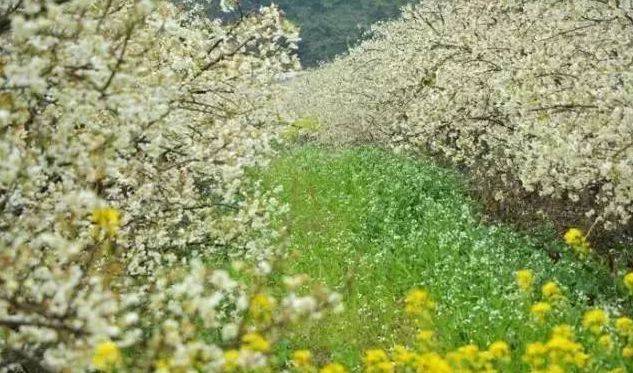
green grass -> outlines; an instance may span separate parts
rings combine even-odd
[[[514,271],[524,268],[532,269],[537,276],[537,285],[555,278],[564,289],[571,305],[557,317],[556,323],[564,321],[577,325],[582,312],[591,305],[608,305],[612,309],[630,306],[606,268],[595,262],[583,263],[573,258],[553,234],[547,231],[537,236],[524,236],[506,227],[480,224],[478,205],[467,197],[463,180],[454,172],[435,166],[430,162],[410,158],[371,148],[359,148],[335,151],[323,148],[306,147],[284,154],[260,174],[266,188],[284,187],[280,197],[291,208],[287,218],[277,223],[286,226],[289,232],[290,252],[285,268],[285,273],[304,273],[344,295],[345,312],[326,317],[294,331],[294,335],[281,343],[289,349],[310,348],[323,360],[335,360],[353,368],[358,368],[363,350],[372,347],[388,347],[411,342],[415,330],[401,310],[403,296],[412,288],[425,287],[440,304],[435,324],[444,350],[473,342],[483,347],[498,339],[506,340],[519,357],[527,342],[545,339],[547,327],[537,327],[530,319],[528,311],[530,300],[518,293],[514,280]],[[565,251],[562,259],[554,262],[544,249]]]

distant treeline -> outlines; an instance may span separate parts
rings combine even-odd
[[[299,55],[304,66],[313,66],[322,61],[330,60],[333,56],[345,52],[349,45],[354,45],[373,22],[397,16],[402,6],[413,1],[409,0],[259,0],[240,0],[240,6],[243,12],[247,12],[252,9],[261,5],[267,5],[273,2],[279,5],[285,12],[289,20],[298,25],[301,29],[302,42],[300,46]],[[212,17],[220,14],[218,5],[208,11]]]

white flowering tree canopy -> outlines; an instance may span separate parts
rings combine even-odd
[[[299,68],[294,49],[299,37],[275,6],[262,8],[228,24],[198,16],[185,3],[178,6],[166,1],[134,0],[2,0],[0,4],[0,264],[0,370],[22,368],[33,371],[79,370],[101,368],[108,362],[122,364],[119,348],[132,347],[142,355],[124,362],[128,370],[147,371],[156,367],[157,359],[168,356],[174,368],[211,370],[222,363],[221,347],[214,340],[202,340],[201,333],[221,332],[227,344],[247,331],[240,329],[249,303],[249,291],[224,272],[202,264],[205,257],[250,259],[259,264],[258,274],[267,275],[275,232],[269,228],[269,216],[282,210],[273,197],[258,191],[257,186],[244,183],[245,169],[265,163],[278,130],[274,83],[278,74]],[[293,318],[316,311],[337,299],[326,296],[295,307],[297,296],[290,294],[278,318]],[[258,365],[265,358],[253,352],[244,363]]]
[[[402,19],[377,25],[372,31],[372,37],[332,63],[311,71],[293,83],[286,96],[299,116],[314,116],[331,129],[322,135],[329,141],[382,141],[397,148],[422,149],[469,167],[475,175],[497,181],[499,199],[508,185],[520,185],[524,192],[544,197],[563,198],[571,204],[583,201],[587,214],[608,228],[622,227],[630,224],[633,211],[633,70],[633,2],[580,0],[566,1],[546,1],[428,0],[407,8]]]

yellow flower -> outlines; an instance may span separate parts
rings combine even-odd
[[[388,361],[383,362],[379,363],[372,369],[368,370],[372,372],[386,373],[390,373],[395,372],[395,366],[392,362]]]
[[[312,355],[310,351],[306,350],[297,350],[299,351],[295,351],[292,355],[292,361],[296,367],[305,367],[311,365],[311,363]]]
[[[98,227],[104,231],[109,235],[114,236],[118,232],[120,225],[120,214],[118,210],[113,208],[106,207],[93,210],[91,218],[94,224]]]
[[[545,343],[536,342],[528,345],[525,353],[523,359],[531,368],[533,372],[552,372],[550,371],[562,372],[569,371],[570,366],[574,366],[580,368],[584,367],[587,363],[589,356],[585,353],[581,344],[576,342],[572,339],[573,335],[571,328],[567,325],[559,325],[553,329],[550,339]]]
[[[558,285],[554,282],[550,281],[548,282],[542,286],[542,292],[543,298],[550,301],[554,301],[561,298],[562,294],[560,289]]]
[[[530,310],[533,316],[539,321],[545,321],[546,316],[550,313],[552,308],[550,304],[545,302],[537,302],[531,306]]]
[[[622,356],[625,358],[633,358],[633,346],[627,346],[623,348],[622,352]]]
[[[496,359],[504,359],[510,356],[510,349],[507,343],[503,341],[495,341],[497,342],[493,342],[488,348],[488,351],[493,358]]]
[[[566,373],[566,371],[564,368],[557,364],[551,364],[542,372],[547,373]]]
[[[435,310],[435,302],[431,298],[427,291],[422,289],[415,289],[410,291],[405,299],[405,312],[410,315],[414,316],[418,316],[425,315],[430,311]]]
[[[474,364],[476,363],[480,355],[480,351],[478,347],[472,343],[468,345],[462,346],[456,350],[447,354],[447,358],[453,362],[454,364],[458,366]]]
[[[582,324],[584,328],[590,331],[595,334],[600,334],[603,328],[608,322],[608,315],[602,310],[598,309],[594,309],[586,312],[583,316]]]
[[[633,272],[630,272],[624,276],[623,281],[626,288],[632,293],[633,293]]]
[[[520,289],[527,292],[531,290],[534,280],[534,275],[532,271],[531,270],[523,269],[525,270],[520,270],[516,272],[515,277],[517,283]]]
[[[601,336],[600,336],[598,340],[598,344],[604,349],[608,351],[612,349],[613,345],[613,340],[610,335],[606,334]]]
[[[374,349],[370,350],[367,350],[363,359],[365,367],[365,372],[382,372],[386,373],[393,372],[395,368],[394,364],[389,360],[387,355],[385,351],[380,349]]]
[[[572,361],[577,367],[581,368],[585,366],[589,360],[589,355],[586,354],[582,352],[578,352],[573,355],[573,359]]]
[[[323,367],[320,371],[320,373],[345,373],[348,371],[341,364],[335,363],[330,363]]]
[[[547,348],[543,343],[539,342],[535,342],[528,345],[525,353],[523,357],[523,360],[532,367],[535,368],[541,367],[545,364],[546,360]]]
[[[548,350],[553,351],[573,351],[576,347],[576,343],[569,339],[557,336],[553,336],[545,345]]]
[[[417,341],[420,345],[421,347],[426,348],[430,347],[432,345],[433,339],[435,335],[434,331],[430,330],[422,330],[420,331],[419,331],[416,337]]]
[[[467,344],[469,345],[462,346],[457,349],[458,354],[459,354],[468,360],[474,360],[479,352],[479,347],[473,344]]]
[[[584,234],[581,229],[575,228],[571,228],[565,233],[564,238],[565,242],[574,250],[577,255],[581,257],[585,257],[589,253],[590,247],[588,242]]]
[[[115,343],[111,341],[106,341],[101,343],[96,346],[92,358],[92,363],[95,368],[99,370],[106,371],[110,370],[116,367],[122,363],[122,358],[121,351]]]
[[[621,317],[616,320],[615,325],[617,332],[622,336],[633,336],[633,320],[627,317]]]
[[[552,330],[552,337],[558,337],[568,339],[572,339],[574,338],[574,334],[573,330],[571,326],[566,324],[556,325]]]
[[[420,355],[416,361],[416,367],[418,372],[446,373],[452,373],[453,370],[448,362],[438,354],[433,352],[431,353],[425,353]]]
[[[249,311],[252,318],[257,322],[263,323],[267,323],[271,321],[275,304],[274,299],[270,297],[265,294],[259,293],[252,297],[250,304]]]
[[[393,348],[393,359],[397,364],[402,365],[407,365],[413,362],[416,358],[416,354],[412,352],[403,346],[398,345]]]
[[[262,336],[258,333],[249,333],[243,336],[242,341],[244,343],[244,347],[250,350],[260,352],[267,352],[270,348],[270,343]]]
[[[171,361],[168,359],[163,358],[156,361],[154,365],[155,368],[154,373],[170,373]]]
[[[568,229],[564,236],[564,239],[567,244],[571,246],[579,245],[584,243],[585,242],[585,238],[584,234],[581,229],[575,228],[571,228],[569,229]]]
[[[225,371],[233,371],[238,369],[239,367],[238,360],[240,356],[240,354],[238,350],[232,349],[233,350],[229,350],[224,353],[224,367]]]
[[[372,349],[365,351],[364,362],[366,366],[374,366],[382,362],[389,361],[388,357],[385,351],[381,349]]]

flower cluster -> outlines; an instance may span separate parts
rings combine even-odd
[[[320,368],[320,369],[314,364],[312,354],[309,350],[298,350],[293,352],[291,362],[293,371],[304,373],[346,373],[347,369],[342,365],[338,363],[329,363]]]
[[[534,323],[533,327],[550,336],[544,341],[536,341],[512,348],[503,340],[491,342],[485,350],[473,343],[449,349],[437,336],[442,334],[440,328],[437,334],[429,328],[434,328],[435,313],[421,321],[418,313],[409,312],[410,299],[418,299],[423,292],[427,303],[431,301],[427,292],[419,289],[410,292],[406,299],[405,312],[413,318],[415,326],[423,326],[411,347],[399,345],[393,347],[390,351],[382,349],[371,349],[364,352],[363,365],[365,372],[408,372],[412,371],[437,372],[484,372],[517,371],[544,372],[599,371],[624,372],[629,363],[627,361],[633,357],[633,320],[627,317],[620,317],[611,325],[607,313],[600,309],[591,309],[586,311],[579,323],[577,330],[571,325],[563,323],[554,324]],[[543,286],[543,297],[550,295],[562,297],[561,292],[555,281],[550,281]],[[310,355],[307,351],[295,352],[295,367],[304,366],[301,361],[309,361]],[[543,307],[551,307],[548,303],[542,302]],[[430,313],[432,308],[426,308]]]
[[[411,316],[421,318],[428,318],[435,309],[435,302],[431,298],[430,294],[425,290],[421,289],[417,289],[411,291],[407,296],[405,300],[405,312]]]
[[[633,272],[628,272],[623,278],[623,282],[628,291],[632,294],[633,294]]]
[[[571,327],[567,325],[561,325],[554,328],[548,341],[544,343],[536,342],[528,345],[523,358],[525,362],[529,365],[533,372],[564,372],[576,368],[582,368],[586,367],[589,357],[584,351],[583,346],[574,340],[573,332]]]
[[[446,373],[451,372],[490,372],[501,371],[501,367],[510,361],[511,352],[508,344],[503,341],[496,341],[490,344],[487,349],[480,349],[476,344],[470,344],[442,353],[441,345],[433,329],[436,304],[431,298],[428,292],[422,289],[414,289],[405,297],[405,312],[414,322],[417,327],[423,327],[418,333],[414,344],[411,348],[399,345],[393,347],[390,352],[380,349],[372,349],[365,351],[363,362],[365,372],[404,372],[413,371]]]
[[[580,229],[576,228],[569,228],[564,235],[564,240],[573,250],[578,257],[582,258],[586,258],[590,250],[590,246],[588,242],[585,234]]]
[[[633,212],[633,141],[630,61],[633,55],[630,45],[633,41],[633,4],[629,1],[545,1],[431,0],[407,7],[400,20],[382,23],[373,28],[368,39],[333,62],[305,73],[288,86],[288,101],[300,117],[313,116],[326,126],[321,139],[332,142],[381,142],[398,149],[423,150],[467,167],[477,179],[485,181],[498,200],[507,195],[527,195],[561,199],[566,206],[584,206],[588,217],[608,228],[627,225]]]
[[[633,348],[631,348],[631,333],[633,329],[633,321],[624,315],[611,324],[608,312],[600,308],[593,308],[585,311],[579,322],[579,328],[583,342],[576,338],[574,328],[567,324],[558,324],[552,328],[549,339],[544,342],[534,342],[527,345],[522,359],[533,372],[563,372],[578,369],[586,369],[589,365],[598,363],[592,363],[592,358],[598,361],[616,356],[615,362],[620,357],[626,359],[633,357]],[[517,284],[522,296],[528,296],[527,300],[531,300],[533,296],[540,296],[542,300],[531,305],[530,312],[537,328],[547,327],[557,320],[564,318],[565,310],[569,305],[559,285],[554,281],[548,281],[541,287],[541,294],[534,294],[531,288],[527,291],[517,276]],[[516,273],[531,273],[530,279],[535,278],[530,270],[522,270]]]
[[[534,275],[532,271],[525,269],[523,270],[517,271],[515,275],[517,284],[521,290],[527,292],[531,291],[533,286],[534,280]]]

